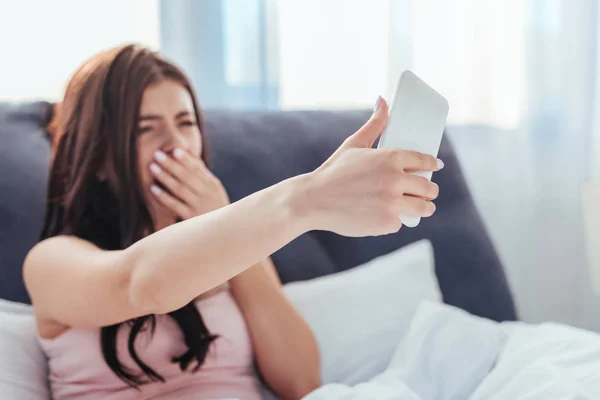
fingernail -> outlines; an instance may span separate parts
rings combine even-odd
[[[377,112],[379,109],[381,105],[382,99],[383,98],[379,95],[377,98],[377,99],[374,106],[373,112]]]
[[[150,169],[153,173],[158,174],[161,172],[161,168],[156,164],[155,163],[151,163],[150,165]]]
[[[433,205],[433,212],[434,214],[436,210],[436,206],[435,203],[432,202],[431,204]]]
[[[150,189],[153,194],[157,195],[161,194],[162,190],[157,186],[156,185],[152,185]]]
[[[176,148],[173,153],[173,154],[175,158],[180,159],[184,156],[184,151],[182,149],[178,148]]]
[[[155,154],[155,158],[159,161],[162,162],[166,161],[167,157],[167,155],[163,152],[159,150],[158,150],[153,154]]]
[[[438,170],[442,170],[440,169],[444,168],[444,162],[442,160],[438,159],[437,160],[437,166]]]

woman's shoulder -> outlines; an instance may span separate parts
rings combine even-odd
[[[95,251],[98,249],[91,243],[75,236],[65,235],[59,235],[44,239],[39,242],[28,252],[23,265],[23,278],[28,291],[31,297],[35,299],[35,288],[39,286],[39,282],[45,282],[47,286],[53,284],[47,274],[52,271],[55,264],[61,263],[68,258],[79,252],[86,252]],[[69,327],[51,319],[43,318],[38,312],[38,308],[34,303],[34,309],[36,313],[38,332],[40,339],[50,339],[58,336],[65,332]]]
[[[96,245],[89,241],[74,235],[61,234],[47,238],[40,241],[34,246],[32,248],[30,252],[41,248],[46,250],[50,248],[60,247],[64,248],[65,246],[70,247],[75,246],[81,248],[96,249],[100,249]]]
[[[39,242],[30,249],[24,261],[23,268],[24,278],[27,284],[28,271],[40,264],[45,265],[67,257],[82,253],[101,251],[96,245],[88,241],[72,235],[59,235],[44,239]]]

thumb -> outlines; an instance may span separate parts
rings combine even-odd
[[[379,96],[375,105],[373,114],[367,122],[355,133],[346,140],[342,146],[346,148],[370,148],[381,134],[386,126],[388,119],[388,106],[386,101],[380,96]]]

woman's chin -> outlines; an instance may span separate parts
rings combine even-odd
[[[172,210],[158,201],[155,197],[151,197],[148,206],[148,211],[150,212],[152,220],[154,221],[155,229],[159,230],[180,220],[179,216]]]

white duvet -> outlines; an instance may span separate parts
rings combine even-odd
[[[387,370],[371,380],[352,387],[338,384],[328,384],[306,396],[303,400],[361,400],[365,399],[392,400],[600,400],[600,335],[558,324],[529,325],[521,323],[497,323],[476,317],[456,308],[432,302],[424,302],[419,308],[408,333],[399,344]]]

